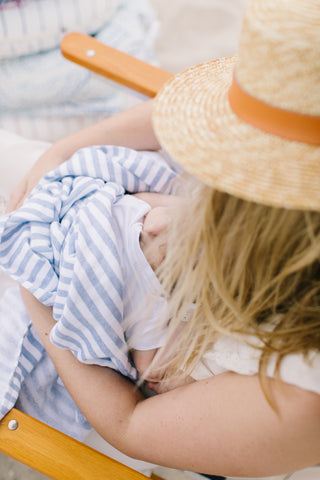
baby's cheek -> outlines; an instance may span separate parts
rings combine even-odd
[[[163,262],[166,256],[167,248],[167,243],[162,243],[159,247],[159,257],[160,265]]]

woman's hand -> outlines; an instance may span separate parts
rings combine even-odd
[[[156,150],[160,149],[160,145],[155,136],[153,129],[151,120],[152,110],[152,100],[149,100],[91,126],[59,140],[48,149],[39,159],[30,171],[13,191],[10,197],[7,212],[17,209],[23,202],[26,197],[40,180],[44,174],[57,167],[58,165],[67,160],[78,150],[85,147],[96,145],[116,145],[131,148],[137,150]]]
[[[65,160],[49,148],[37,161],[30,170],[19,183],[12,192],[11,192],[7,209],[7,213],[17,209],[22,205],[25,199],[40,180],[43,176]]]
[[[28,192],[32,190],[32,186],[31,188],[28,176],[29,178],[29,173],[28,173],[10,194],[9,202],[5,213],[9,213],[19,208],[28,194]]]

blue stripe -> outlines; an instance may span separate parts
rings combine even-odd
[[[121,175],[122,183],[126,190],[126,191],[128,190],[127,185],[128,187],[128,172],[124,169],[121,170]]]
[[[73,301],[69,297],[68,301],[68,305],[73,314],[81,323],[81,329],[78,328],[64,318],[63,321],[65,327],[70,333],[70,335],[60,332],[59,329],[54,328],[51,334],[51,341],[58,346],[72,350],[73,352],[80,361],[87,361],[87,354],[84,353],[84,347],[88,350],[88,354],[92,359],[96,358],[96,363],[98,362],[97,353],[89,341],[85,333],[85,329],[94,334],[93,336],[96,343],[104,353],[104,357],[98,359],[104,360],[103,364],[107,364],[111,365],[114,361],[110,357],[114,354],[100,338],[95,331],[92,332],[92,326],[83,315]],[[121,373],[127,375],[127,370],[122,364]],[[116,337],[119,342],[119,337]]]
[[[37,277],[41,275],[42,275],[43,266],[43,262],[37,262],[34,266],[30,272],[28,281],[33,282],[37,281]],[[56,280],[56,282],[59,280],[52,269],[50,269],[39,285],[39,288],[44,289],[44,291],[52,280]]]
[[[103,175],[100,161],[97,149],[93,148],[92,151],[92,156],[96,172],[96,176],[99,178],[103,178]],[[103,148],[102,146],[101,150],[105,153],[106,152],[106,148]]]
[[[3,250],[3,246],[6,242],[11,241],[13,237],[20,234],[21,229],[23,229],[24,225],[20,223],[16,225],[10,225],[10,220],[6,219],[8,218],[3,217],[2,222],[2,226],[3,230],[1,235],[0,236],[0,252],[4,251]],[[1,226],[1,222],[0,220],[0,224]]]
[[[38,351],[38,355],[41,355],[45,350],[42,344],[34,335],[32,329],[34,327],[31,327],[31,331],[30,329],[28,332],[27,338],[30,343],[31,345],[32,343],[32,347]]]
[[[7,257],[10,253],[11,257],[7,262],[1,261],[1,265],[6,272],[6,270],[12,275],[19,276],[24,274],[24,268],[28,262],[33,256],[32,252],[26,251],[25,244],[25,238],[22,238],[20,242],[16,245],[14,244],[6,248],[3,252],[3,257]],[[12,262],[14,261],[16,257],[21,251],[25,252],[25,256],[23,262],[18,266],[16,270],[13,270]]]
[[[140,191],[140,186],[139,188],[140,183],[138,178],[136,176],[134,179],[134,184],[133,191],[136,192]]]
[[[7,400],[7,402],[13,406],[14,406],[15,403],[17,399],[17,396],[14,396],[8,392],[5,395],[5,400]],[[6,411],[5,413],[7,413]]]
[[[145,180],[147,176],[150,172],[152,165],[150,164],[146,164],[142,173],[140,176],[140,180],[145,181]]]
[[[65,320],[64,323],[65,328],[70,332],[69,335],[64,332],[62,333],[58,330],[53,330],[51,334],[51,341],[56,345],[63,348],[69,348],[75,355],[80,361],[84,361],[85,357],[82,347],[86,345],[89,353],[93,359],[96,354],[94,350],[91,345],[86,343],[87,340],[82,330],[75,328],[73,324]],[[75,312],[75,316],[80,320],[83,318],[80,312],[70,299],[69,301],[70,305],[73,312]],[[75,338],[78,337],[83,341],[81,342]]]
[[[95,234],[99,237],[102,246],[107,246],[110,251],[115,258],[120,262],[119,254],[118,249],[116,245],[113,240],[113,234],[111,237],[110,232],[112,233],[111,214],[100,202],[95,204],[97,208],[105,218],[105,225],[101,225],[97,218],[90,216],[91,211],[87,210],[84,211],[89,228],[82,224],[79,225],[79,233],[81,233],[86,240],[88,247],[93,245],[94,241],[96,245],[95,239],[91,238],[89,234],[90,231],[94,230]],[[120,288],[119,280],[114,279],[117,285],[117,289]],[[104,255],[99,251],[99,255],[101,256],[101,260],[104,260]],[[105,262],[106,267],[108,262]]]
[[[16,217],[16,222],[26,222],[26,218],[28,214],[31,214],[32,221],[34,221],[33,216],[37,217],[37,222],[43,222],[43,223],[47,222],[51,220],[51,219],[52,218],[45,214],[40,210],[34,207],[32,207],[32,203],[31,202],[31,206],[22,206],[21,209],[21,217],[19,218],[18,214]]]
[[[114,181],[113,182],[116,180],[115,167],[111,158],[111,160],[108,161],[108,165],[109,177],[110,181]]]
[[[34,195],[33,193],[32,197],[32,201],[30,201],[31,205],[33,202],[34,206],[34,210],[37,214],[39,212],[38,207],[41,206],[49,210],[52,216],[56,210],[55,205],[52,201],[52,200],[56,200],[56,196],[53,196],[51,192],[42,192],[42,195],[37,195],[37,199],[33,199]]]
[[[24,249],[24,257],[18,268],[14,273],[15,276],[23,278],[24,277],[27,270],[27,268],[29,264],[33,264],[35,260],[37,262],[36,267],[38,263],[43,263],[42,259],[41,258],[37,259],[37,257],[30,251],[26,251],[26,249]]]
[[[22,226],[20,233],[13,235],[10,243],[10,238],[7,238],[6,242],[0,242],[0,250],[1,256],[3,260],[1,260],[1,265],[4,269],[9,267],[12,260],[18,255],[18,252],[22,250],[25,244],[26,240],[26,236],[28,233],[28,228]],[[9,263],[4,263],[4,260],[10,253],[11,257],[11,261],[9,259]],[[14,243],[19,241],[19,244]]]
[[[85,266],[85,269],[91,283],[95,288],[97,293],[112,315],[120,323],[122,319],[122,314],[102,284],[92,268],[87,262],[82,252],[79,252],[78,260],[81,264]],[[74,283],[77,291],[83,299],[86,298],[89,303],[86,305],[90,306],[91,312],[95,312],[95,305],[91,303],[90,299],[87,295],[86,289],[78,278],[74,278]],[[113,284],[113,278],[115,278],[114,272],[110,269],[106,272],[112,284]],[[123,299],[123,295],[122,286],[119,281],[119,283],[121,285],[120,294],[118,290],[118,293],[121,299]],[[100,319],[103,325],[104,323],[104,319],[103,317]],[[95,315],[98,315],[98,312],[96,311]]]

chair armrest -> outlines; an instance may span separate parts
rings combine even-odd
[[[0,451],[45,475],[55,480],[102,480],[146,480],[148,477],[108,457],[86,445],[64,434],[14,408],[0,421]],[[17,429],[10,429],[16,425]]]
[[[125,86],[130,88],[150,97],[154,97],[162,86],[173,74],[149,64],[134,57],[106,45],[92,37],[81,33],[70,33],[65,36],[61,43],[61,49],[63,56],[69,60]]]

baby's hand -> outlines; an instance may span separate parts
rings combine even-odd
[[[158,350],[159,349],[151,349],[143,351],[143,350],[132,349],[131,352],[132,358],[137,370],[138,370],[140,376],[142,377],[148,371],[153,360]],[[152,379],[153,381],[153,378],[149,378]]]

